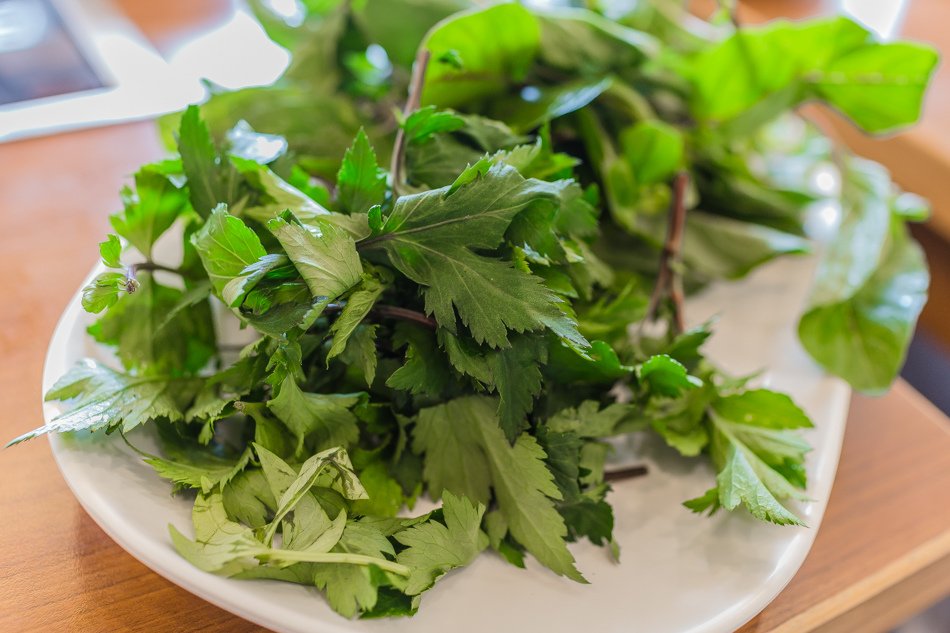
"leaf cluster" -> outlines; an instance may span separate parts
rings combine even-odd
[[[915,121],[935,57],[928,48],[875,42],[863,27],[844,19],[737,30],[718,24],[694,33],[667,3],[646,2],[610,19],[595,10],[530,10],[514,2],[474,8],[462,0],[365,0],[300,3],[306,19],[292,27],[264,2],[250,2],[266,30],[295,56],[285,76],[275,86],[223,93],[163,123],[175,156],[139,170],[100,249],[103,271],[83,290],[83,307],[99,316],[89,335],[113,348],[122,370],[84,360],[53,387],[46,399],[68,402],[62,414],[17,442],[47,431],[127,432],[143,426],[158,434],[162,452],[142,457],[181,494],[195,494],[193,539],[171,529],[175,549],[202,570],[240,578],[266,578],[316,586],[344,617],[412,614],[436,579],[490,548],[517,566],[529,555],[559,575],[585,582],[567,543],[585,538],[619,556],[606,472],[612,436],[652,431],[685,457],[708,456],[717,472],[713,488],[684,505],[697,512],[746,508],[755,518],[782,525],[801,525],[794,504],[805,497],[808,416],[786,396],[722,374],[702,354],[712,325],[677,331],[676,298],[653,296],[659,270],[688,289],[741,276],[775,257],[809,250],[804,228],[810,203],[840,204],[842,225],[828,247],[798,333],[815,360],[861,389],[879,392],[896,376],[927,287],[926,266],[904,223],[924,214],[879,165],[851,157],[838,158],[841,195],[817,191],[812,177],[835,157],[823,135],[791,110],[807,99],[825,101],[870,133],[887,131]],[[414,95],[422,107],[398,116],[417,49],[430,60]],[[668,209],[681,206],[687,215],[681,245],[666,270]],[[425,494],[444,505],[416,518],[399,518]],[[180,261],[158,261],[157,240],[179,241]],[[239,354],[228,351],[222,325],[249,334]],[[690,184],[678,200],[672,182],[685,172]]]

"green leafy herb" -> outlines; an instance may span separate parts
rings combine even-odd
[[[694,513],[742,509],[763,522],[799,526],[798,505],[807,501],[808,416],[790,398],[720,372],[702,351],[715,323],[685,329],[683,296],[712,282],[737,279],[778,256],[813,253],[819,270],[798,330],[802,345],[822,366],[864,391],[881,392],[897,375],[927,291],[927,266],[905,223],[927,218],[926,203],[894,186],[884,168],[836,148],[796,110],[803,101],[821,100],[873,134],[914,122],[937,56],[922,45],[877,42],[865,28],[845,18],[738,29],[725,21],[694,30],[681,10],[648,1],[593,9],[536,9],[520,3],[475,3],[468,0],[374,0],[299,3],[293,21],[262,0],[249,2],[265,30],[294,56],[285,75],[271,86],[215,92],[208,102],[162,122],[173,156],[138,170],[99,250],[102,265],[82,292],[83,309],[98,315],[87,332],[114,352],[116,365],[84,359],[46,393],[61,409],[46,425],[12,442],[51,432],[122,433],[156,433],[159,451],[140,456],[178,492],[193,494],[193,538],[170,526],[170,541],[181,555],[202,570],[235,578],[280,580],[315,587],[344,618],[412,615],[441,576],[471,563],[488,546],[519,568],[531,556],[558,575],[586,582],[567,544],[585,538],[620,560],[613,527],[629,513],[615,513],[607,494],[619,473],[606,473],[611,440],[630,434],[653,433],[686,458],[708,458],[717,473],[708,490],[683,504]],[[841,209],[841,224],[826,247],[813,249],[805,231],[809,204]],[[841,194],[819,193],[808,179],[830,169],[841,179]],[[404,511],[424,495],[443,503],[432,512],[407,518]],[[238,352],[229,333],[240,330],[252,341]]]

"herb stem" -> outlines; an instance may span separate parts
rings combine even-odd
[[[648,468],[644,465],[638,465],[605,472],[604,475],[604,481],[619,481],[648,475]]]
[[[134,293],[140,285],[136,276],[138,272],[148,272],[161,271],[175,274],[184,278],[184,274],[181,270],[162,265],[151,261],[146,261],[128,265],[126,272],[126,279],[125,290],[130,294]]]
[[[412,72],[407,100],[403,110],[403,119],[407,117],[419,108],[425,75],[431,54],[427,49],[421,49],[416,57]],[[394,197],[398,197],[398,191],[404,183],[404,162],[406,143],[405,130],[401,125],[397,132],[391,160],[390,170]]]
[[[436,329],[437,325],[435,320],[420,312],[395,306],[383,305],[377,305],[370,311],[381,317],[405,320],[417,323],[431,329]]]
[[[374,565],[385,571],[391,572],[404,577],[409,576],[411,570],[407,566],[380,558],[364,555],[348,553],[329,552],[325,553],[280,549],[268,549],[256,554],[256,558],[263,559],[273,558],[281,561],[296,562],[305,562],[335,564],[351,564],[367,566]]]
[[[130,276],[134,276],[137,272],[142,271],[150,272],[155,271],[164,271],[182,276],[183,272],[179,269],[166,266],[149,261],[133,264],[128,267],[128,272]]]
[[[371,309],[369,314],[382,318],[402,320],[413,322],[434,330],[437,326],[436,321],[421,312],[401,307],[382,304],[377,304]],[[337,313],[342,311],[346,303],[331,303],[326,306],[324,311],[328,313]]]
[[[672,309],[671,327],[676,335],[685,331],[685,316],[681,250],[686,221],[686,203],[685,198],[689,177],[687,172],[681,171],[676,176],[673,183],[673,196],[669,214],[666,239],[661,255],[658,277],[647,308],[645,320],[654,321],[663,298],[669,298]]]

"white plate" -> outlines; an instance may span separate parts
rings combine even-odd
[[[807,436],[815,448],[808,458],[809,494],[814,500],[795,507],[810,528],[779,527],[756,522],[743,512],[723,513],[711,519],[694,516],[679,503],[704,492],[714,480],[704,459],[684,460],[652,439],[635,438],[630,440],[649,467],[649,476],[617,483],[610,499],[616,514],[615,536],[622,549],[621,564],[611,563],[605,551],[586,542],[570,546],[590,585],[581,585],[556,576],[530,560],[527,571],[514,568],[488,552],[466,569],[452,573],[424,596],[419,614],[412,618],[348,621],[333,613],[315,589],[269,581],[232,580],[201,572],[179,557],[170,544],[167,527],[170,522],[189,535],[191,502],[169,496],[169,487],[117,439],[93,442],[60,437],[51,438],[52,449],[64,477],[80,503],[108,535],[144,564],[185,589],[237,615],[277,631],[291,633],[335,632],[410,633],[449,631],[456,633],[495,631],[694,633],[729,633],[756,615],[780,592],[800,567],[815,537],[830,494],[843,436],[849,393],[846,384],[824,375],[804,353],[795,336],[795,321],[812,276],[812,264],[805,259],[774,262],[739,284],[719,285],[689,303],[690,320],[697,323],[717,313],[721,317],[708,349],[715,361],[732,373],[743,374],[766,368],[761,384],[790,393],[816,423]],[[44,377],[44,392],[79,358],[97,354],[84,332],[90,318],[81,309],[78,294],[62,316],[49,348]],[[58,403],[45,404],[47,421],[61,411]]]

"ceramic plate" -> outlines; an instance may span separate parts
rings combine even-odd
[[[815,448],[808,459],[810,501],[795,507],[809,528],[780,527],[758,523],[742,512],[702,519],[682,508],[681,501],[704,493],[714,476],[703,460],[684,460],[651,438],[631,437],[624,448],[649,467],[648,476],[617,483],[610,499],[616,514],[615,536],[621,547],[621,563],[612,563],[604,550],[583,542],[571,547],[588,586],[557,577],[531,560],[523,571],[486,552],[465,570],[452,573],[424,596],[419,613],[413,618],[349,621],[333,613],[315,589],[275,582],[225,579],[198,570],[175,554],[168,535],[169,522],[191,535],[190,501],[171,497],[169,484],[159,478],[118,439],[51,437],[52,450],[64,477],[80,503],[106,533],[145,565],[187,590],[235,614],[276,631],[290,633],[392,633],[516,631],[575,632],[730,633],[757,614],[782,590],[800,567],[815,537],[831,490],[843,436],[849,396],[847,385],[822,373],[801,348],[795,336],[795,323],[812,277],[813,267],[808,259],[788,259],[766,266],[741,283],[716,285],[689,302],[690,321],[699,322],[718,314],[717,332],[707,347],[712,358],[730,373],[745,374],[765,369],[760,384],[790,393],[816,423],[807,437]],[[49,348],[44,377],[44,392],[80,357],[102,355],[84,333],[91,318],[82,311],[77,293],[62,317]],[[61,411],[59,403],[45,404],[47,421]]]

